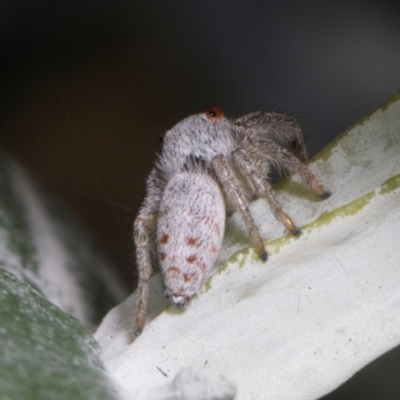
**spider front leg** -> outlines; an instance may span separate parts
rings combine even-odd
[[[150,255],[152,246],[151,241],[155,229],[156,213],[152,212],[153,211],[144,205],[140,210],[139,214],[134,223],[134,241],[136,248],[136,258],[139,275],[139,279],[137,291],[136,311],[134,332],[135,336],[139,336],[144,327],[146,316],[149,291],[149,281],[152,274],[151,257]]]
[[[233,152],[233,158],[240,171],[253,185],[257,192],[258,196],[265,198],[277,219],[285,226],[285,228],[295,236],[299,236],[301,232],[296,226],[290,216],[285,212],[273,193],[271,185],[266,180],[259,172],[244,150],[240,148]]]
[[[243,193],[237,180],[229,164],[223,155],[217,155],[212,160],[212,164],[215,172],[221,184],[226,196],[231,199],[235,210],[240,213],[250,234],[254,246],[261,260],[266,261],[268,256],[259,232],[250,213],[248,201]]]
[[[282,113],[280,113],[259,111],[248,114],[237,119],[234,123],[237,130],[246,136],[256,135],[260,138],[272,140],[282,146],[289,147],[297,159],[304,163],[308,158],[300,123],[293,117]]]
[[[315,176],[308,168],[308,167],[287,150],[281,147],[271,140],[263,140],[261,146],[264,150],[268,160],[279,167],[287,170],[291,173],[297,172],[303,180],[315,194],[317,196],[322,199],[330,197],[331,193],[329,190],[325,189]]]

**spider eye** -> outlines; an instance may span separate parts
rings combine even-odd
[[[220,119],[223,115],[223,110],[221,107],[215,106],[205,111],[205,114],[208,119],[212,121],[215,121]]]

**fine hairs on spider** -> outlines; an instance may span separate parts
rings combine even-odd
[[[275,216],[289,232],[296,236],[301,234],[291,217],[285,212],[275,196],[267,176],[272,165],[292,173],[297,173],[315,195],[322,199],[329,197],[331,193],[325,189],[304,163],[308,159],[300,124],[292,116],[270,112],[254,112],[233,120],[227,119],[220,107],[213,107],[204,112],[187,117],[164,134],[162,152],[147,180],[147,192],[134,224],[134,239],[139,277],[135,323],[135,335],[139,335],[144,327],[147,309],[149,282],[153,269],[152,263],[159,266],[166,289],[165,294],[176,307],[185,307],[210,274],[222,242],[226,215],[238,211],[244,221],[252,243],[261,260],[266,261],[268,256],[256,225],[249,210],[249,201],[254,196],[265,198]]]

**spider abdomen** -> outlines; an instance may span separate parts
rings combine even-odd
[[[159,262],[167,294],[172,304],[181,307],[187,305],[191,298],[198,290],[210,273],[215,262],[223,238],[225,223],[225,205],[219,186],[212,178],[203,173],[186,172],[175,175],[168,183],[163,194],[158,215],[156,239]]]

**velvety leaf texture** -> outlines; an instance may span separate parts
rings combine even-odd
[[[39,293],[29,285],[21,281],[0,267],[0,399],[48,400],[77,399],[116,399],[115,393],[98,356],[98,346],[89,333],[72,317],[51,304]]]

